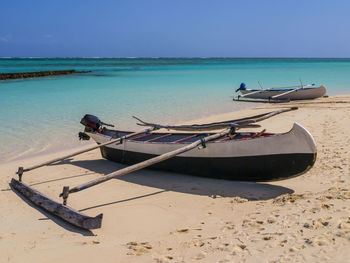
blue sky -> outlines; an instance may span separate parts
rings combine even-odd
[[[2,0],[0,11],[0,57],[14,56],[21,57],[172,57],[350,57],[350,1],[330,0],[210,0],[116,0],[112,1],[68,0]]]

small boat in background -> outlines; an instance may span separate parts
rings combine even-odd
[[[326,88],[322,85],[315,88],[315,84],[304,85],[302,84],[298,86],[283,87],[263,89],[257,90],[259,89],[247,89],[245,84],[241,83],[240,87],[235,91],[240,93],[243,95],[238,95],[238,97],[234,100],[238,101],[242,98],[255,99],[266,100],[269,102],[284,102],[292,100],[298,100],[315,99],[324,96],[326,93]],[[259,83],[260,87],[262,85]]]

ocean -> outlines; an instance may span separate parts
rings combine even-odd
[[[233,111],[252,106],[252,104],[231,101],[235,91],[243,81],[250,88],[259,88],[258,81],[266,88],[299,85],[299,77],[306,84],[326,85],[328,95],[345,94],[350,93],[350,59],[275,59],[211,58],[66,58],[1,58],[0,63],[0,73],[72,69],[80,71],[92,71],[89,73],[17,80],[0,81],[0,150],[0,162],[26,157],[32,155],[79,146],[87,142],[79,142],[76,134],[84,128],[78,123],[85,113],[97,115],[103,122],[115,124],[119,128],[135,130],[139,129],[131,116],[136,116],[148,121],[173,124],[204,116]]]

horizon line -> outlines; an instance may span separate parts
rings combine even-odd
[[[3,56],[5,57],[0,57],[0,59],[350,59],[350,57],[179,57],[126,57],[99,57],[95,56],[87,57],[71,57],[67,56],[63,57],[47,57],[25,56],[16,56],[12,57],[8,56]]]

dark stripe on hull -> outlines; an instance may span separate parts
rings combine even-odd
[[[279,180],[284,179],[302,174],[312,167],[316,158],[316,154],[311,153],[307,154],[285,154],[258,156],[223,158],[208,158],[186,157],[175,157],[149,167],[152,169],[161,170],[198,176],[230,180],[249,181],[260,181]],[[156,155],[120,150],[102,146],[101,151],[103,157],[109,160],[130,165],[158,156]]]

